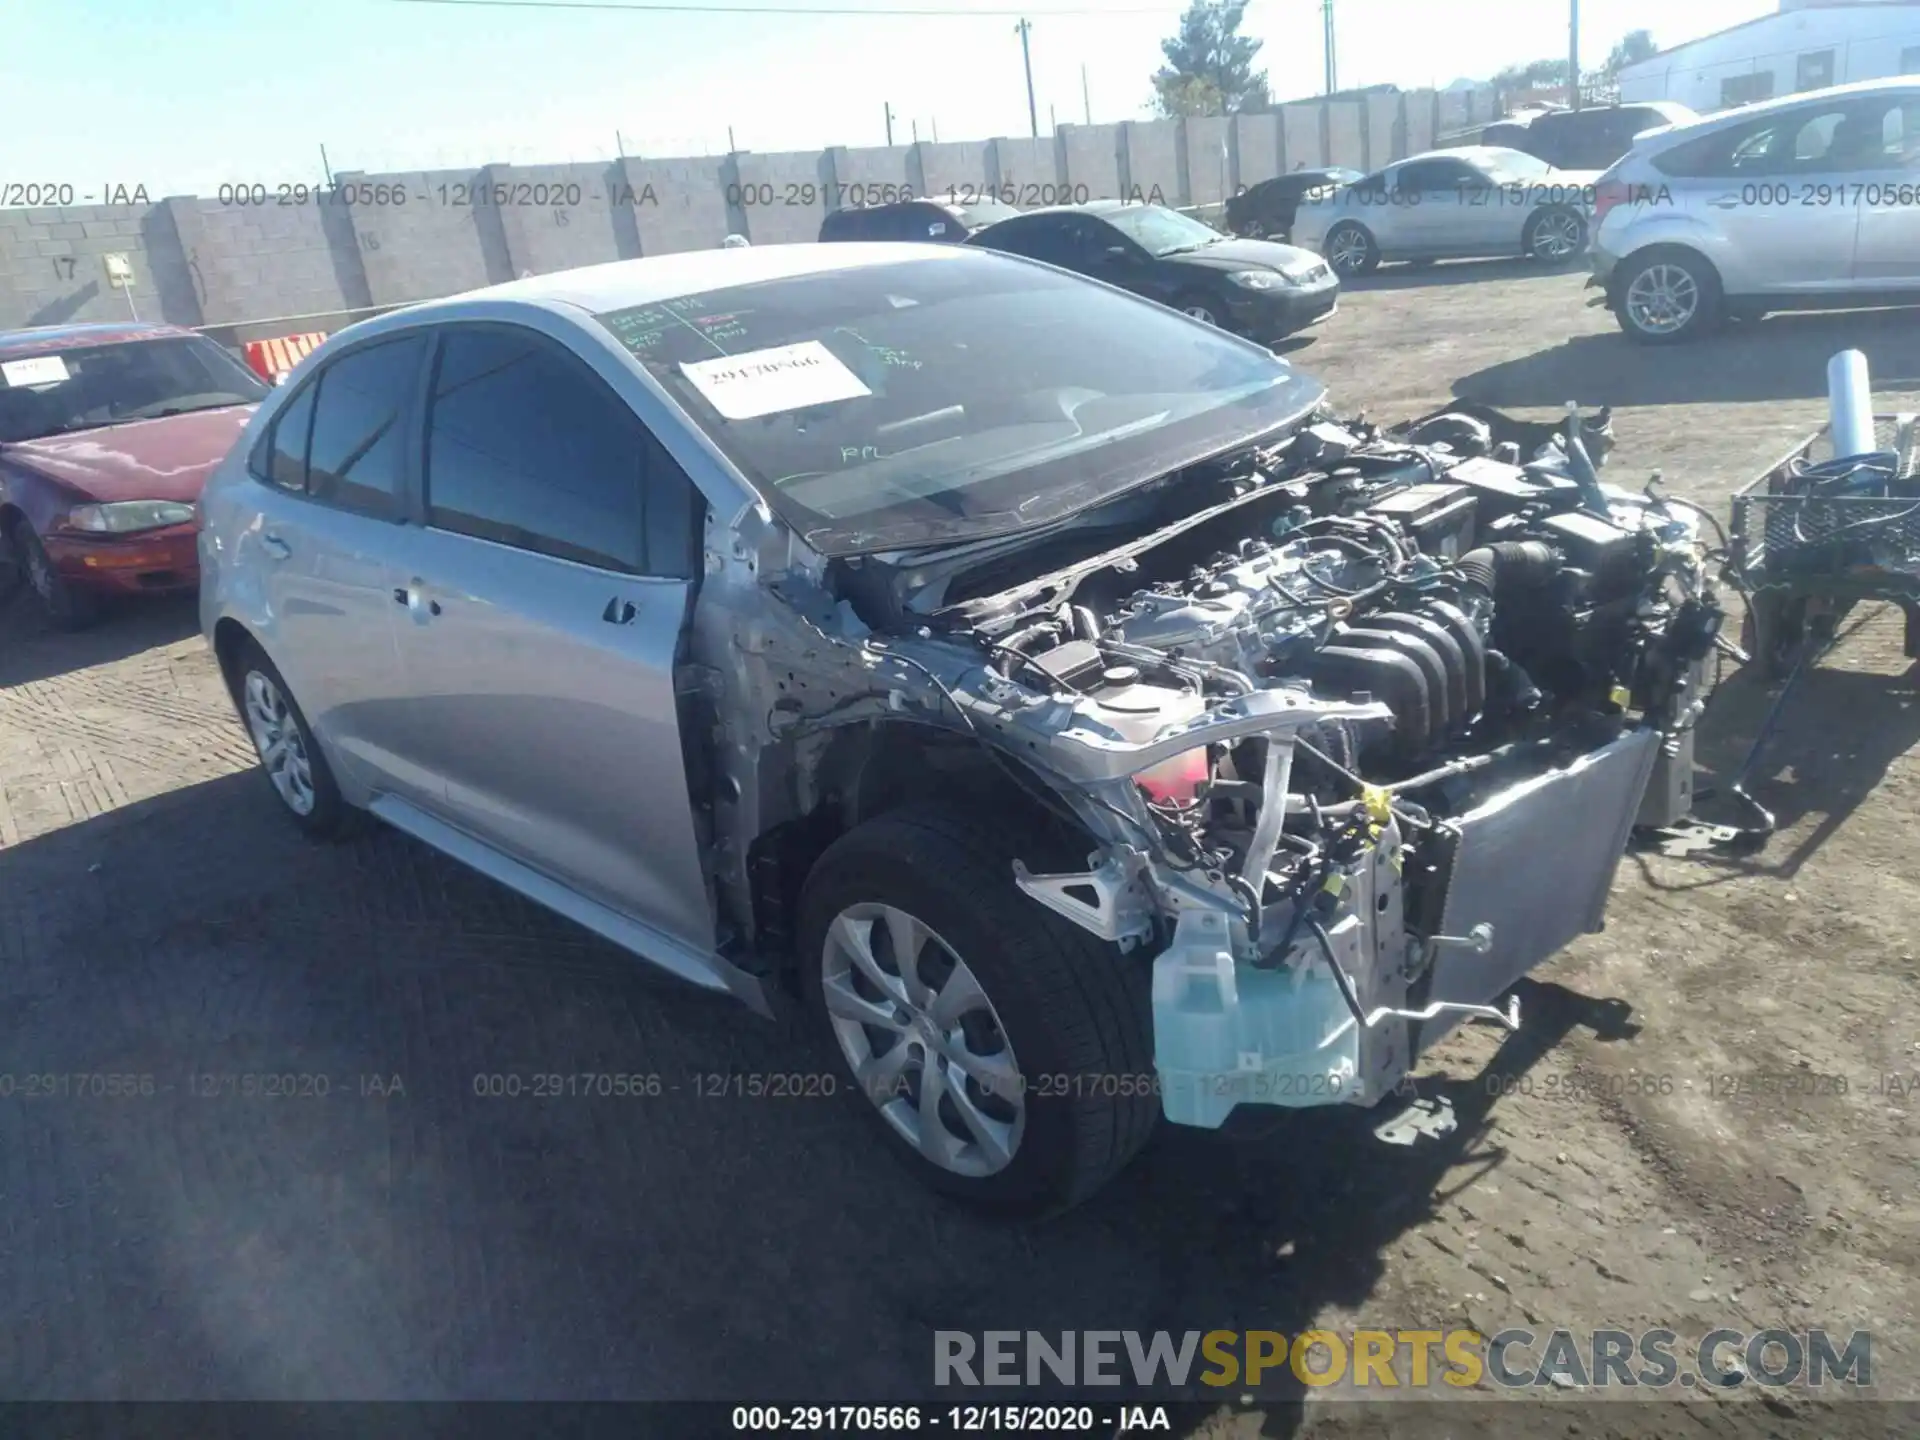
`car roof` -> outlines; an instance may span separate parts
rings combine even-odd
[[[596,314],[628,307],[663,302],[716,289],[809,275],[834,273],[891,263],[996,263],[982,251],[912,242],[853,241],[824,244],[803,243],[680,252],[576,268],[502,283],[412,305],[394,313],[415,316],[445,307],[492,301],[568,304]]]
[[[1852,82],[1812,91],[1804,91],[1685,119],[1661,131],[1662,141],[1706,134],[1721,127],[1742,124],[1754,118],[1832,99],[1879,93],[1920,92],[1920,82],[1911,75]]]
[[[65,324],[0,331],[0,359],[25,353],[172,336],[191,336],[197,332],[161,323],[127,321]]]
[[[1474,145],[1424,151],[1394,162],[1388,168],[1407,165],[1414,162],[1437,159],[1453,159],[1474,162],[1487,163],[1493,155],[1510,152],[1513,147],[1480,145]]]

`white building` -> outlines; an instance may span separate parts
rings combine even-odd
[[[1685,43],[1621,70],[1621,101],[1674,100],[1704,113],[1837,84],[1920,72],[1920,0],[1781,0],[1779,12]]]

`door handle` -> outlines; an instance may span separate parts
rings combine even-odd
[[[1739,208],[1742,203],[1740,197],[1733,195],[1726,195],[1718,198],[1710,202],[1713,208],[1726,209],[1732,209]]]
[[[440,604],[435,600],[426,599],[417,583],[406,587],[395,587],[392,593],[395,603],[407,607],[417,614],[423,607],[431,616],[439,616],[442,612]]]
[[[268,555],[277,560],[283,560],[291,557],[291,548],[278,536],[269,532],[262,535],[261,545]]]
[[[617,596],[610,599],[603,613],[603,620],[609,623],[620,625],[630,624],[636,618],[637,609],[632,601]]]

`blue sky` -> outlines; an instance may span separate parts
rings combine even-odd
[[[767,151],[885,143],[884,104],[894,107],[894,141],[1026,135],[1029,123],[1013,0],[894,0],[894,4],[965,12],[931,17],[705,14],[509,9],[359,0],[0,0],[0,181],[145,184],[151,194],[213,193],[220,183],[319,179],[323,143],[334,170],[391,170],[613,158],[618,134],[630,154],[724,153],[730,125],[739,148]],[[1442,84],[1566,50],[1567,0],[1338,0],[1340,84]],[[1040,126],[1082,119],[1082,64],[1096,123],[1146,116],[1161,39],[1173,32],[1184,1],[1033,0],[1028,8]],[[1583,59],[1595,64],[1625,31],[1646,26],[1664,46],[1772,11],[1771,0],[1582,0]],[[1320,89],[1320,0],[1251,0],[1244,32],[1265,41],[1260,59],[1281,98],[1307,97]],[[848,8],[880,7],[876,0],[830,0]],[[756,0],[773,9],[801,0]]]

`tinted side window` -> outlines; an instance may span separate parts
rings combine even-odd
[[[328,366],[318,376],[308,452],[307,491],[316,498],[339,507],[386,517],[399,515],[404,473],[402,423],[411,390],[417,378],[424,339],[417,335],[360,348]]]
[[[296,492],[304,492],[307,484],[307,453],[317,386],[310,382],[288,403],[274,423],[255,472],[259,477],[283,488]]]
[[[428,414],[426,492],[429,525],[603,568],[679,576],[689,573],[693,489],[632,413],[585,365],[543,340],[507,329],[455,328],[443,337]]]

